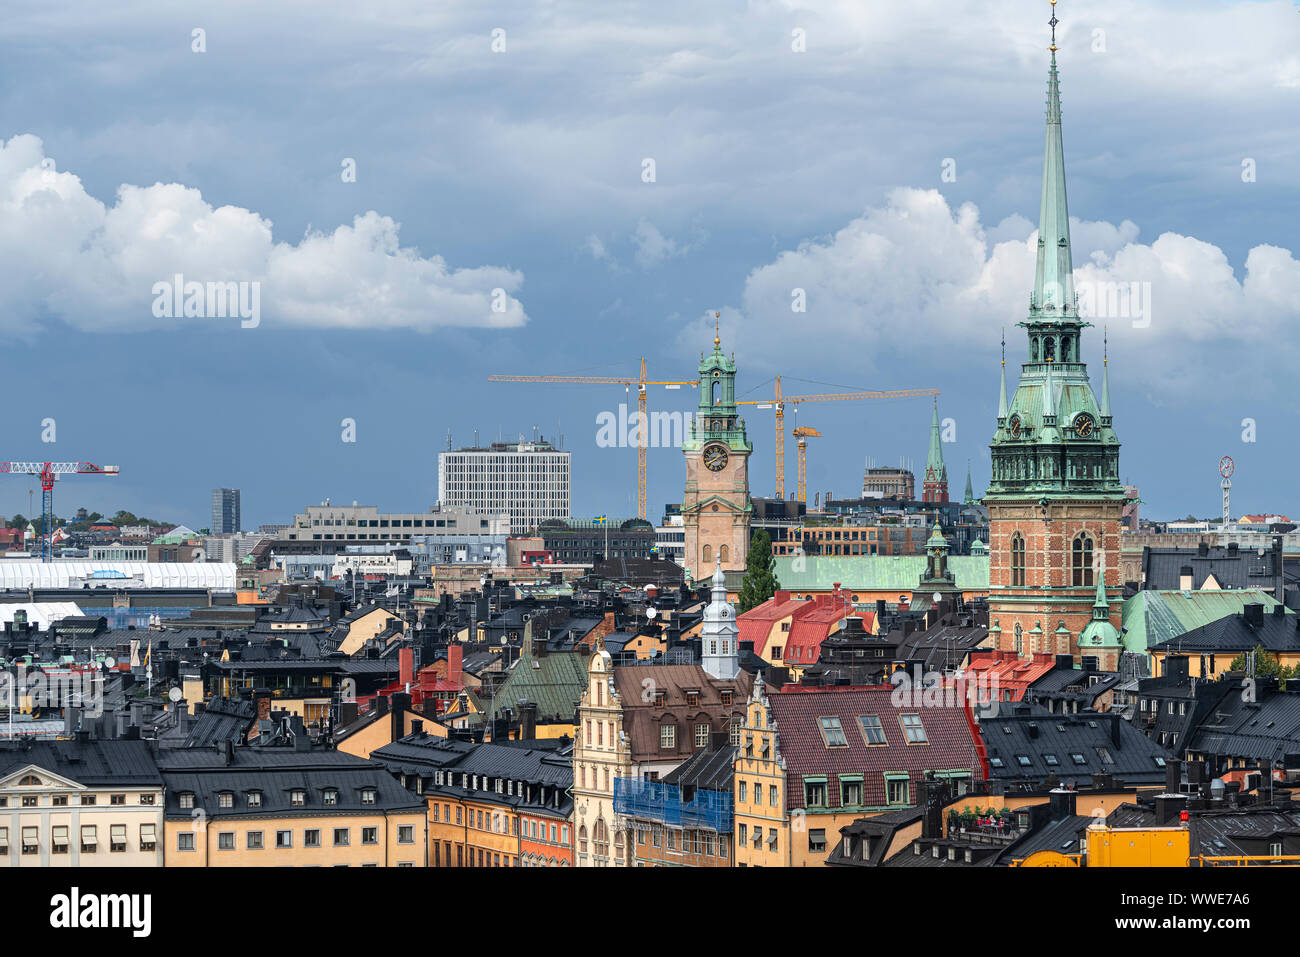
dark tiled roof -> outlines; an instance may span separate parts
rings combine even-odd
[[[1242,694],[1225,694],[1192,732],[1186,742],[1188,751],[1198,754],[1227,756],[1258,759],[1282,759],[1285,755],[1300,752],[1300,692],[1275,690],[1267,686],[1257,688],[1254,702],[1244,701]]]
[[[1200,653],[1234,653],[1252,650],[1259,646],[1276,653],[1285,652],[1294,653],[1300,651],[1300,615],[1265,613],[1260,605],[1258,618],[1252,624],[1248,617],[1250,606],[1246,612],[1226,616],[1149,648],[1152,654],[1169,653],[1195,654]],[[1274,609],[1284,612],[1284,606],[1275,604]]]
[[[980,728],[988,748],[990,781],[1018,781],[1040,784],[1053,774],[1063,784],[1088,784],[1094,774],[1109,774],[1129,785],[1164,783],[1166,774],[1164,762],[1172,755],[1116,714],[1052,714],[1040,709],[1025,709],[1032,712],[980,718]]]

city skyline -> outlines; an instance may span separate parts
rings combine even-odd
[[[205,492],[218,483],[247,491],[248,526],[278,521],[325,497],[395,510],[428,508],[436,499],[437,455],[447,440],[562,434],[573,457],[574,514],[636,514],[636,449],[599,446],[598,417],[636,399],[620,387],[488,383],[491,373],[634,376],[644,355],[652,378],[687,379],[720,311],[723,348],[736,354],[738,396],[761,397],[780,373],[788,393],[933,387],[958,439],[943,448],[955,482],[970,459],[976,495],[986,487],[1000,337],[1022,317],[1030,283],[1042,109],[1043,4],[1028,0],[991,22],[976,4],[920,4],[893,11],[770,10],[647,33],[614,16],[584,16],[588,34],[566,31],[578,14],[566,7],[534,19],[515,10],[429,12],[395,3],[401,27],[370,25],[359,36],[347,11],[327,11],[310,29],[311,44],[334,55],[294,61],[290,77],[270,49],[292,21],[237,5],[203,25],[140,4],[130,25],[87,23],[112,43],[78,50],[72,81],[34,96],[11,95],[0,163],[0,205],[31,239],[9,257],[4,337],[19,368],[40,369],[57,349],[56,389],[40,385],[0,427],[8,458],[108,461],[123,468],[113,487],[59,487],[59,511],[124,509],[201,527]],[[1288,512],[1285,380],[1298,275],[1289,209],[1294,129],[1275,125],[1300,88],[1300,63],[1284,42],[1295,8],[1284,4],[1073,4],[1059,35],[1072,197],[1086,219],[1071,219],[1079,283],[1149,282],[1149,316],[1107,318],[1115,413],[1125,421],[1122,479],[1141,488],[1148,517],[1218,514],[1217,460],[1234,457],[1234,512]],[[858,491],[865,459],[923,461],[930,403],[894,400],[809,407],[787,420],[824,433],[809,449],[809,491]],[[179,274],[197,282],[262,280],[260,322],[159,319],[153,287]],[[20,70],[36,49],[68,57],[79,36],[31,14],[16,17],[5,59]],[[682,497],[681,452],[649,449],[649,518]],[[749,411],[755,495],[774,487],[771,412]],[[402,125],[387,104],[438,89],[447,95]],[[695,396],[651,387],[650,409],[687,412]],[[0,483],[0,512],[27,511],[26,485]],[[1195,80],[1209,55],[1226,64],[1213,90]],[[235,90],[224,83],[233,48],[247,69]],[[333,269],[331,283],[295,284],[285,276]],[[252,155],[212,149],[216,142],[264,143]],[[618,107],[589,92],[592,76],[611,84]],[[1084,358],[1096,368],[1099,328],[1084,343]],[[510,145],[550,129],[524,157]],[[807,313],[791,313],[792,290],[805,290]],[[57,422],[57,443],[40,442],[45,418]],[[196,247],[186,237],[202,231],[222,241]],[[490,292],[501,288],[509,304],[493,313]],[[110,79],[77,84],[75,70]],[[189,435],[185,456],[166,454]],[[358,64],[346,77],[329,62]]]

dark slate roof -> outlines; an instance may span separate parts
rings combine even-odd
[[[211,747],[222,741],[241,742],[256,718],[255,706],[251,700],[227,698],[216,696],[208,700],[204,710],[194,722],[184,743],[184,747]]]
[[[1257,687],[1254,702],[1244,701],[1242,694],[1227,694],[1218,700],[1214,708],[1192,732],[1187,740],[1187,750],[1202,755],[1219,755],[1258,759],[1282,759],[1285,755],[1300,752],[1300,692],[1275,690],[1262,682]]]
[[[1109,774],[1129,785],[1156,784],[1165,782],[1165,763],[1172,755],[1117,715],[1085,713],[1062,715],[1020,705],[1018,713],[980,718],[980,726],[988,751],[990,780],[1040,784],[1053,775],[1064,785],[1088,784],[1094,774]]]
[[[229,767],[222,755],[213,750],[181,750],[161,753],[159,763],[166,786],[165,816],[174,819],[191,819],[194,810],[180,807],[180,794],[193,793],[195,808],[201,808],[209,819],[219,818],[341,814],[423,809],[426,803],[401,786],[382,764],[331,751],[235,748]],[[295,789],[305,790],[305,804],[293,806],[290,793]],[[219,794],[232,791],[234,798],[232,808],[221,808]],[[337,803],[329,806],[323,802],[326,789],[337,789]],[[375,789],[376,797],[374,804],[362,804],[362,790]],[[261,806],[249,806],[248,793],[261,791]]]
[[[1259,588],[1270,591],[1274,583],[1273,553],[1269,548],[1262,557],[1256,549],[1247,547],[1234,550],[1227,546],[1214,546],[1207,549],[1204,556],[1195,548],[1145,548],[1143,558],[1143,587],[1147,589],[1176,590],[1180,589],[1181,569],[1191,567],[1193,590],[1199,590],[1209,576],[1213,576],[1222,588]]]
[[[1295,854],[1295,836],[1300,826],[1300,806],[1293,804],[1259,804],[1241,807],[1222,806],[1203,810],[1191,809],[1189,821],[1191,855],[1196,856],[1241,856],[1269,854],[1268,845],[1276,840],[1284,840],[1284,854]],[[1156,819],[1152,802],[1119,805],[1107,818],[1108,825],[1115,828],[1153,826]]]
[[[833,866],[881,866],[897,830],[919,822],[925,810],[919,806],[912,806],[864,818],[859,818],[840,829],[841,839],[828,855],[826,863]],[[865,842],[868,852],[865,856],[861,853]]]
[[[709,790],[730,792],[732,786],[734,761],[738,748],[729,744],[698,751],[662,779],[665,784]]]
[[[1201,653],[1231,654],[1250,650],[1262,645],[1265,649],[1275,653],[1300,651],[1300,616],[1286,613],[1283,605],[1272,606],[1283,614],[1265,613],[1262,606],[1248,605],[1242,613],[1229,615],[1148,648],[1152,654],[1168,653],[1196,654]],[[1250,619],[1253,608],[1257,609],[1254,623]]]
[[[88,786],[154,787],[162,785],[163,781],[148,744],[138,740],[97,740],[80,741],[72,740],[30,742],[0,742],[0,779],[31,765],[36,765],[50,772]]]

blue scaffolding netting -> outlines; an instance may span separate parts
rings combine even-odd
[[[672,826],[703,827],[711,829],[718,833],[732,833],[733,801],[731,793],[708,790],[697,790],[692,800],[684,801],[679,787],[659,781],[639,781],[618,776],[614,782],[614,802],[616,814],[653,821]]]

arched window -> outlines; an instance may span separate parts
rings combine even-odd
[[[1094,582],[1093,575],[1093,541],[1087,534],[1081,534],[1074,539],[1072,550],[1072,584],[1077,587],[1093,586]]]
[[[707,544],[703,546],[702,557],[704,564],[710,564],[712,561],[712,546]]]
[[[1023,656],[1023,630],[1021,624],[1017,622],[1014,629],[1014,650],[1017,656]]]
[[[719,553],[719,557],[724,564],[729,561],[729,546],[724,544],[720,546]]]
[[[39,778],[33,775],[27,775],[19,781],[18,786],[24,787],[35,786],[40,786],[41,782]]]
[[[585,824],[580,826],[578,833],[579,849],[580,853],[587,854],[588,835],[588,831]]]
[[[1053,361],[1055,358],[1055,339],[1052,337],[1047,337],[1044,341],[1044,361]]]
[[[1022,535],[1017,531],[1013,536],[1011,547],[1011,586],[1025,586],[1025,543]]]
[[[711,401],[714,406],[720,404],[721,392],[721,382],[717,380],[712,382],[711,393]]]

